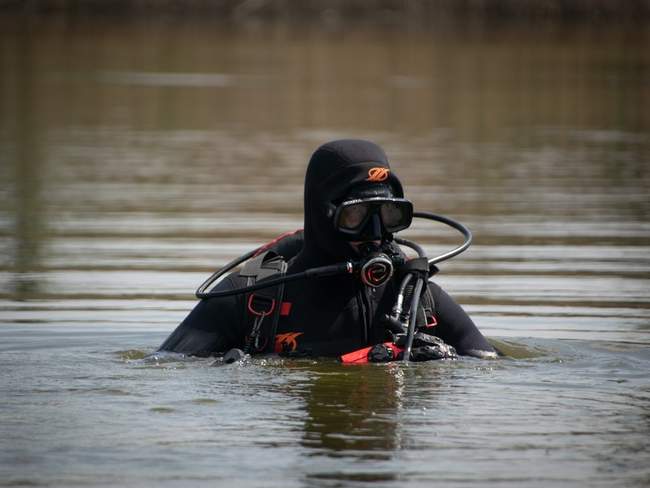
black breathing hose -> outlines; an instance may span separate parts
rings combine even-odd
[[[208,287],[222,276],[244,262],[253,257],[264,247],[262,247],[252,250],[237,258],[231,261],[215,272],[199,286],[195,293],[196,297],[202,299],[211,297],[210,292],[204,292]]]
[[[471,231],[466,226],[455,220],[436,214],[428,212],[414,212],[413,216],[419,218],[441,222],[459,231],[464,236],[465,240],[462,245],[448,252],[428,260],[429,266],[449,259],[463,252],[471,245],[473,238]]]
[[[300,272],[275,278],[263,280],[252,285],[234,289],[217,291],[205,291],[212,285],[237,266],[254,257],[259,253],[265,250],[268,246],[261,246],[231,261],[214,273],[198,287],[195,293],[196,297],[200,299],[223,297],[247,293],[284,283],[302,279],[324,277],[352,273],[363,263],[359,261],[351,261],[310,269]],[[460,246],[444,254],[428,260],[430,270],[429,275],[433,275],[432,265],[451,258],[463,252],[471,245],[472,239],[471,231],[464,225],[450,218],[428,212],[414,212],[413,217],[440,222],[456,229],[462,233],[466,241]],[[415,243],[401,238],[395,238],[396,243],[411,248],[421,257],[425,257],[425,253],[422,247]]]
[[[195,295],[201,299],[231,296],[233,295],[247,293],[274,286],[280,284],[308,278],[314,278],[338,275],[352,272],[352,263],[347,262],[310,269],[304,271],[271,279],[266,279],[252,285],[236,289],[204,292],[204,290],[213,282],[230,269],[223,271],[223,269],[213,275],[197,289]],[[244,261],[238,261],[233,267],[239,264]]]
[[[407,363],[410,359],[413,342],[414,341],[415,329],[417,318],[417,312],[425,280],[422,276],[417,276],[416,282],[411,300],[409,322],[406,343],[403,355],[403,361]]]

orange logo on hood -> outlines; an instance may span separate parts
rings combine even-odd
[[[297,347],[297,343],[296,338],[303,334],[302,332],[288,332],[290,333],[277,334],[275,340],[275,352],[279,353],[280,352],[295,351]]]
[[[368,177],[365,181],[376,182],[381,182],[386,180],[389,176],[390,169],[382,167],[373,167],[368,172]]]

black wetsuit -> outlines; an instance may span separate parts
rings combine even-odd
[[[340,275],[332,277],[308,279],[287,283],[283,295],[283,312],[279,318],[274,350],[288,353],[318,356],[336,356],[386,340],[386,330],[382,317],[389,313],[395,301],[396,278],[379,288],[366,287],[355,275]],[[378,146],[364,141],[344,140],[326,144],[317,150],[311,158],[305,181],[305,232],[284,240],[282,253],[288,258],[299,248],[298,254],[289,261],[288,274],[343,261],[349,258],[353,251],[351,246],[337,234],[326,210],[326,203],[337,203],[354,188],[366,183],[376,167],[390,169],[384,153]],[[243,348],[252,323],[246,305],[247,295],[238,295],[202,300],[161,346],[161,350],[204,356],[226,351],[234,347]],[[429,282],[428,288],[434,304],[435,325],[429,331],[457,349],[458,354],[481,356],[494,353],[493,349],[461,307],[436,284]],[[222,281],[216,289],[222,290],[243,287],[247,282],[235,272]],[[392,171],[385,182],[396,196],[403,197],[402,185]]]

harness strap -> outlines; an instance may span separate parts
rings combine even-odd
[[[248,334],[245,345],[245,352],[250,354],[268,352],[272,350],[277,329],[278,320],[283,308],[281,304],[284,291],[284,283],[261,289],[249,294],[245,302],[244,316],[246,317]],[[247,262],[240,272],[240,276],[245,277],[249,286],[263,280],[284,275],[287,268],[287,264],[283,257],[272,251],[266,251],[259,254]]]

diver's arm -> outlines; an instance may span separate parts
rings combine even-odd
[[[494,349],[487,341],[467,314],[447,293],[434,283],[429,282],[429,288],[435,301],[435,312],[438,322],[435,334],[448,344],[453,346],[459,354],[473,356],[481,358],[488,358],[497,357]]]
[[[239,294],[225,297],[205,299],[199,301],[195,307],[183,321],[160,346],[159,350],[205,357],[218,352],[224,352],[233,347],[241,347],[243,340],[243,332],[242,315],[243,305]],[[236,277],[231,275],[218,284],[216,290],[222,290],[231,289],[238,286]]]

